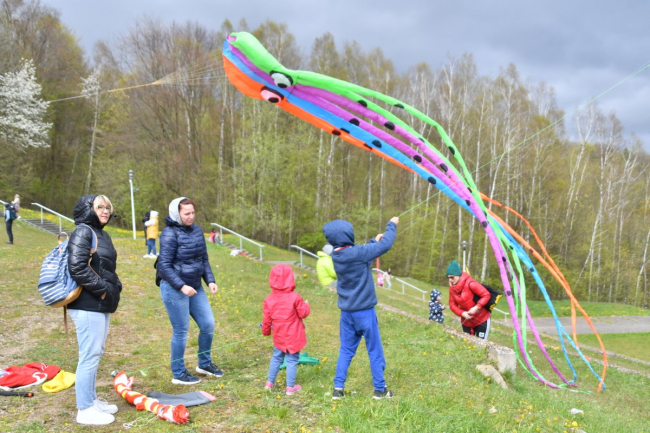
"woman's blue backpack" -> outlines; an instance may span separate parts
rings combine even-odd
[[[82,288],[73,280],[68,269],[68,240],[61,242],[61,235],[64,234],[67,238],[67,233],[63,232],[58,236],[59,245],[54,248],[45,258],[42,264],[40,274],[38,285],[38,289],[46,306],[59,307],[63,307],[77,299],[81,292]],[[95,252],[97,248],[97,237],[94,231],[88,226],[84,224],[79,224],[79,226],[84,226],[91,230],[92,236],[91,250],[89,260]]]

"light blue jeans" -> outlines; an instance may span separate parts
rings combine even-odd
[[[191,316],[199,327],[198,346],[198,367],[206,367],[212,362],[211,355],[211,349],[215,325],[213,313],[204,289],[200,286],[195,296],[189,297],[179,290],[175,290],[170,284],[163,280],[160,286],[162,300],[166,308],[173,330],[171,344],[171,368],[174,378],[179,378],[187,370],[183,359],[187,342]]]
[[[156,255],[156,240],[154,239],[148,239],[146,240],[147,250],[147,254],[151,254]]]
[[[268,376],[268,381],[274,384],[280,367],[286,357],[286,387],[293,387],[295,383],[300,352],[294,354],[286,353],[274,347],[274,349],[270,364]]]
[[[78,363],[76,371],[76,382],[75,387],[77,408],[80,410],[86,409],[94,405],[94,402],[97,398],[95,387],[97,371],[100,361],[105,349],[105,342],[108,334],[110,313],[104,313],[81,310],[69,309],[69,314],[75,324],[78,343],[79,348]]]

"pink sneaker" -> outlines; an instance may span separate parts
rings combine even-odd
[[[290,396],[296,393],[301,390],[302,386],[296,384],[292,387],[287,387],[286,390],[286,395],[289,396]]]
[[[270,382],[271,381],[267,381],[264,387],[266,390],[270,390],[274,387],[274,383]]]

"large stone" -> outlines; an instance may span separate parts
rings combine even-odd
[[[481,364],[483,365],[476,365],[476,369],[480,371],[482,375],[486,377],[491,379],[492,381],[500,386],[504,389],[508,389],[506,382],[496,369],[491,365]]]
[[[513,374],[515,373],[517,361],[515,352],[512,349],[501,346],[490,344],[487,348],[488,354],[488,358],[494,361],[496,364],[498,372],[502,373],[508,373]]]

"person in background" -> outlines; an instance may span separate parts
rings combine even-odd
[[[210,235],[210,239],[209,237],[211,243],[220,244],[222,244],[219,232],[215,229],[217,228],[212,228]]]
[[[429,306],[429,321],[435,321],[439,323],[444,323],[443,309],[445,309],[445,305],[441,303],[441,292],[437,289],[433,289],[431,292]]]
[[[300,351],[307,343],[303,319],[310,314],[310,306],[295,290],[295,282],[292,267],[286,264],[278,264],[271,269],[269,277],[269,284],[273,292],[264,299],[263,309],[262,334],[266,336],[273,334],[273,353],[270,363],[265,389],[270,390],[275,387],[275,381],[281,365],[286,359],[286,395],[290,396],[300,391],[302,387],[295,383]]]
[[[21,218],[20,217],[19,213],[21,205],[20,198],[19,194],[15,194],[15,196],[13,200],[12,199],[12,204],[13,204],[17,215],[17,219]]]
[[[96,377],[100,361],[104,352],[109,328],[110,315],[116,311],[120,300],[122,285],[116,272],[117,254],[109,234],[103,229],[111,219],[113,209],[110,200],[104,195],[87,195],[80,198],[75,207],[73,213],[75,224],[79,226],[70,235],[68,246],[68,267],[71,277],[83,288],[78,298],[66,306],[75,325],[79,349],[75,388],[77,411],[76,422],[85,425],[105,425],[114,422],[118,407],[98,398],[96,391]],[[90,257],[94,235],[97,239],[96,252]]]
[[[171,368],[173,375],[172,384],[191,385],[199,383],[200,379],[187,372],[184,359],[191,316],[199,327],[198,346],[198,365],[195,372],[208,376],[221,377],[225,374],[212,362],[211,349],[215,325],[213,312],[205,291],[201,283],[202,278],[210,289],[210,293],[215,294],[218,288],[209,262],[205,237],[200,227],[194,223],[196,208],[194,202],[184,196],[173,200],[169,206],[169,215],[166,219],[167,226],[160,236],[160,254],[158,260],[158,270],[162,280],[160,284],[161,297],[167,311],[173,329],[171,343]]]
[[[8,236],[8,240],[7,244],[13,245],[14,241],[13,230],[12,232],[13,221],[18,218],[14,203],[13,202],[5,204],[4,218],[6,226],[6,231]]]
[[[340,323],[340,347],[334,380],[333,400],[337,400],[345,397],[344,388],[349,367],[363,336],[369,357],[374,391],[373,399],[392,398],[393,394],[386,386],[384,375],[386,363],[375,308],[377,301],[373,276],[370,265],[373,260],[389,251],[395,240],[399,217],[393,217],[387,224],[385,233],[378,235],[366,245],[355,245],[353,224],[343,220],[336,220],[326,223],[323,227],[323,232],[328,242],[333,246],[332,258],[337,278],[338,306],[341,310]]]
[[[384,284],[387,285],[388,289],[390,290],[392,285],[391,282],[392,277],[392,273],[391,268],[388,268],[384,273],[383,278]]]
[[[490,295],[489,291],[465,272],[461,271],[460,264],[454,259],[447,268],[447,272],[449,284],[449,307],[457,316],[461,317],[462,328],[464,332],[478,337],[487,340],[490,328],[490,319],[491,313],[488,309],[482,308],[490,301]],[[479,299],[474,301],[476,295]]]
[[[333,250],[333,245],[327,244],[323,247],[322,251],[318,251],[317,254],[319,258],[316,265],[317,276],[321,285],[325,287],[335,282],[337,278],[332,259],[331,255]]]
[[[144,229],[145,247],[147,244],[147,231],[146,222],[148,222],[150,218],[150,211],[147,211],[142,219],[143,227],[144,225]]]
[[[151,211],[150,216],[148,221],[144,223],[146,236],[147,254],[142,257],[147,258],[155,258],[159,255],[156,252],[156,241],[158,238],[159,234],[158,211]]]

